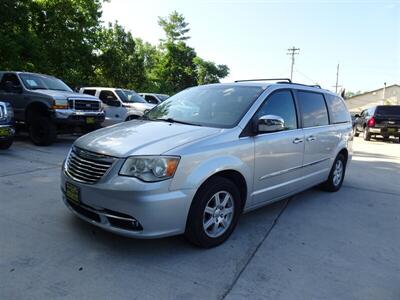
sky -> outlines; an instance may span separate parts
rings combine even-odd
[[[312,1],[223,0],[112,0],[103,4],[103,19],[104,23],[117,21],[134,35],[156,45],[164,35],[158,23],[158,16],[166,16],[175,10],[184,15],[190,29],[188,44],[196,50],[198,56],[219,64],[226,64],[230,69],[230,75],[221,81],[229,82],[239,79],[290,77],[290,68],[291,62],[287,49],[294,46],[301,49],[295,57],[293,81],[308,84],[319,84],[324,88],[333,90],[336,82],[336,68],[340,63],[339,84],[349,91],[366,91],[393,84],[400,84],[400,0],[364,1],[329,0]]]

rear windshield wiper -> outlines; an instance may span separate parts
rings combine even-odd
[[[166,121],[165,122],[173,123],[177,123],[181,124],[197,126],[201,126],[201,125],[188,122],[178,120],[171,118],[159,118],[154,120]]]

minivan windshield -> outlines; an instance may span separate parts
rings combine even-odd
[[[116,90],[116,92],[120,98],[124,103],[147,103],[141,96],[134,91],[132,90]]]
[[[19,74],[20,77],[27,89],[34,90],[42,89],[47,90],[57,90],[62,91],[73,92],[72,91],[64,82],[57,78],[38,74]]]
[[[165,121],[220,128],[230,128],[236,126],[247,111],[264,89],[256,86],[222,85],[207,85],[187,89],[169,98],[147,113],[144,117],[150,120],[165,120]]]

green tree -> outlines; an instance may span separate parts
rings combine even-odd
[[[159,17],[159,24],[163,29],[166,35],[166,40],[163,41],[175,43],[175,42],[188,40],[190,37],[186,36],[190,29],[188,27],[189,23],[185,22],[185,19],[183,15],[178,13],[177,11],[174,11],[166,18]]]
[[[32,29],[32,20],[36,18],[35,13],[37,4],[28,0],[2,0],[0,3],[0,18],[1,22],[0,31],[0,70],[35,70],[34,62],[40,60],[43,56],[39,49],[40,42],[38,37]]]
[[[97,81],[103,85],[115,87],[138,89],[142,88],[146,80],[144,69],[144,63],[145,57],[136,51],[136,43],[131,33],[126,31],[123,27],[116,23],[114,24],[109,24],[109,28],[103,28],[100,32],[98,55],[98,66],[96,70]]]
[[[220,82],[220,78],[222,78],[226,77],[229,73],[229,68],[225,65],[217,65],[214,63],[210,61],[206,61],[202,59],[199,57],[195,57],[194,62],[196,66],[197,82],[199,85],[212,83],[216,83]]]

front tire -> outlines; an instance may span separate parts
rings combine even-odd
[[[240,194],[238,189],[233,182],[223,177],[214,177],[201,186],[194,198],[189,213],[186,227],[185,236],[191,243],[203,248],[210,248],[221,244],[228,239],[236,226],[242,210],[242,204]]]
[[[353,134],[356,138],[357,137],[359,136],[359,132],[357,132],[357,130],[355,126],[353,128]]]
[[[41,146],[46,146],[50,145],[55,142],[57,135],[56,127],[51,120],[47,117],[40,117],[33,119],[29,125],[29,133],[31,141],[36,145]]]
[[[11,138],[7,138],[9,139],[1,140],[0,141],[0,150],[5,150],[10,148],[13,143],[13,139]]]
[[[346,164],[347,162],[345,157],[343,154],[339,154],[336,158],[333,165],[329,175],[328,180],[323,183],[322,186],[324,190],[331,192],[337,192],[341,187],[344,179],[346,168]]]

